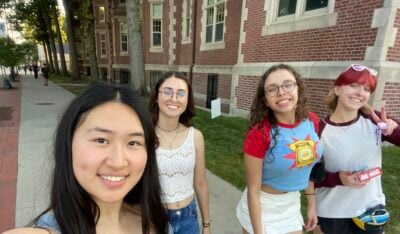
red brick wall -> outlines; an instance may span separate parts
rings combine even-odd
[[[306,92],[310,109],[321,118],[323,118],[327,116],[330,112],[331,111],[327,108],[327,104],[325,103],[325,99],[328,93],[333,85],[333,80],[317,79],[304,79],[304,82],[306,86]]]
[[[390,61],[396,62],[400,62],[400,23],[400,9],[398,9],[397,12],[395,21],[394,25],[397,29],[398,30],[397,35],[395,42],[394,47],[390,47],[388,51],[387,60]]]
[[[162,4],[163,19],[162,20],[162,43],[163,53],[153,53],[149,52],[150,45],[151,41],[150,36],[151,38],[150,31],[151,33],[150,26],[150,5],[148,1],[143,1],[143,11],[142,34],[144,39],[143,44],[144,60],[146,64],[168,64],[168,60],[169,44],[168,42],[169,38],[169,31],[168,27],[170,22],[169,17],[170,6],[168,5],[169,1],[164,1]]]
[[[196,64],[207,65],[232,65],[236,64],[237,60],[237,55],[240,32],[240,20],[242,4],[241,1],[227,1],[226,6],[227,11],[227,15],[225,18],[225,26],[226,30],[224,36],[225,48],[223,49],[200,51],[201,37],[201,32],[205,30],[203,22],[201,22],[202,15],[204,12],[202,9],[203,0],[197,0],[197,31],[196,35],[197,39],[196,44]],[[205,19],[205,15],[203,18]]]
[[[266,19],[264,8],[265,0],[254,0],[252,1],[247,1],[248,13],[249,17],[245,22],[244,29],[246,33],[246,42],[243,46],[242,50],[245,62],[267,62],[290,61],[317,61],[364,60],[366,47],[374,45],[377,32],[377,28],[371,28],[372,17],[375,9],[382,7],[383,0],[372,0],[368,1],[356,0],[349,2],[344,0],[335,2],[335,12],[339,12],[336,26],[325,28],[308,30],[265,36],[261,36],[261,31]]]
[[[400,120],[400,83],[398,82],[387,82],[385,85],[384,90],[384,94],[382,99],[386,101],[386,106],[388,113],[388,115],[395,119]]]
[[[260,77],[252,76],[240,76],[239,79],[238,85],[236,88],[235,93],[237,98],[237,102],[236,107],[239,109],[250,111],[250,108],[255,95],[255,90],[257,89],[260,79]]]

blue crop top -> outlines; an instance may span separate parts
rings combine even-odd
[[[291,125],[278,123],[276,129],[272,128],[265,119],[262,129],[256,124],[247,134],[244,143],[244,153],[248,155],[263,159],[262,174],[262,183],[280,191],[286,192],[297,191],[307,188],[312,167],[316,163],[321,160],[322,150],[322,146],[319,142],[319,138],[317,134],[318,128],[318,118],[311,112],[310,117]],[[279,134],[273,138],[276,130]]]

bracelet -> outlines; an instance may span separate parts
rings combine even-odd
[[[209,222],[203,222],[202,224],[203,228],[210,227],[211,223]]]
[[[315,195],[315,191],[314,193],[305,193],[303,194],[307,196],[311,196]]]

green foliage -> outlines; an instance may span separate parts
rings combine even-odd
[[[7,67],[11,67],[16,66],[24,62],[27,48],[26,45],[19,45],[14,42],[14,41],[7,37],[5,38],[0,38],[0,65]]]

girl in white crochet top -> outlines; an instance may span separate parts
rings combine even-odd
[[[159,141],[159,147],[156,152],[161,186],[162,190],[161,198],[166,207],[170,222],[173,228],[174,234],[184,234],[188,233],[193,234],[200,233],[198,222],[195,198],[197,198],[202,218],[202,234],[210,233],[209,201],[208,186],[206,175],[204,153],[204,139],[202,133],[190,125],[190,120],[194,115],[194,100],[191,86],[188,80],[182,73],[176,72],[166,72],[158,81],[151,92],[149,102],[149,108]]]

